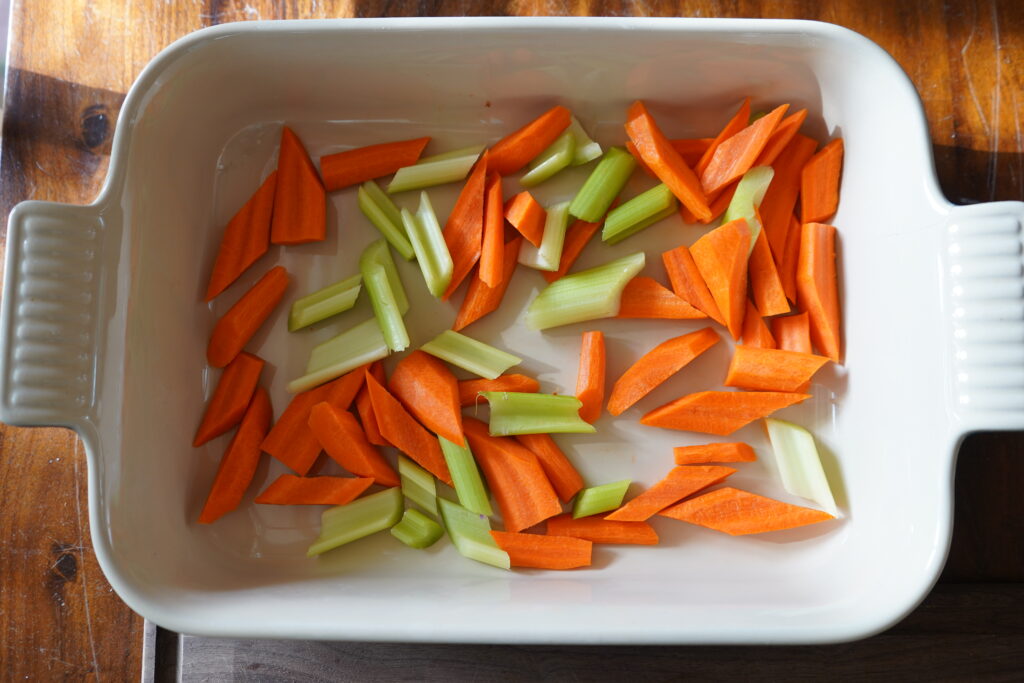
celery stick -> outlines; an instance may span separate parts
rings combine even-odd
[[[439,498],[438,501],[444,525],[457,550],[465,557],[503,569],[510,569],[510,559],[507,553],[499,548],[490,533],[490,524],[486,516],[472,512],[463,507],[444,498]]]
[[[333,507],[323,512],[321,529],[318,538],[307,550],[307,557],[312,557],[337,547],[391,527],[401,519],[403,510],[401,490],[395,486],[383,491],[366,496],[342,506]]]
[[[765,422],[784,488],[792,494],[809,499],[834,516],[838,516],[838,510],[820,460],[813,436],[808,430],[792,423],[776,419],[766,418]]]
[[[312,293],[293,302],[290,312],[288,326],[289,331],[295,331],[352,308],[356,301],[361,288],[361,274],[357,274],[339,282]]]
[[[659,184],[610,211],[605,220],[602,231],[602,240],[609,244],[615,244],[674,213],[677,206],[676,198],[665,184]]]
[[[450,472],[456,493],[462,506],[473,512],[490,516],[493,512],[483,480],[468,444],[460,446],[440,436],[439,441],[445,460]]]
[[[525,187],[533,187],[547,180],[571,164],[575,155],[575,138],[569,130],[563,133],[546,149],[536,158],[530,162],[528,172],[521,177],[520,184]]]
[[[363,184],[358,190],[357,197],[359,207],[362,212],[406,261],[414,259],[414,250],[405,232],[398,209],[387,195],[371,180]]]
[[[480,153],[475,151],[461,156],[432,160],[421,161],[414,165],[401,168],[397,171],[387,189],[388,194],[417,189],[458,181],[464,179],[479,157]]]
[[[526,325],[532,329],[538,330],[617,315],[619,310],[622,291],[627,283],[643,269],[646,257],[642,251],[596,267],[560,278],[546,287],[530,304],[526,317]]]
[[[450,363],[487,379],[494,379],[516,364],[520,363],[522,359],[462,334],[451,330],[445,330],[431,341],[421,346],[421,350]]]
[[[390,532],[394,537],[410,547],[421,549],[431,546],[444,534],[443,528],[436,522],[414,509],[406,509],[401,520],[396,525],[391,527]]]
[[[739,218],[745,218],[751,232],[750,251],[752,251],[762,226],[758,220],[755,210],[761,203],[774,176],[774,169],[769,166],[760,166],[748,170],[743,176],[739,182],[733,197],[723,216],[723,224]]]
[[[549,271],[555,271],[559,269],[566,231],[568,227],[569,219],[568,211],[569,203],[563,202],[547,208],[545,224],[541,244],[538,248],[528,241],[524,241],[520,248],[518,262],[523,265],[540,270]]]
[[[370,319],[314,347],[310,355],[306,374],[294,380],[287,385],[287,391],[291,393],[299,393],[336,378],[364,364],[387,357],[389,350],[380,327],[375,318]]]
[[[480,155],[487,145],[480,144],[461,148],[442,153],[437,154],[426,157],[421,157],[417,162],[417,164],[440,161],[472,155]]]
[[[384,267],[392,293],[399,308],[400,314],[404,316],[408,310],[409,306],[408,300],[398,272],[386,242],[382,239],[374,242],[363,249],[359,262],[361,272],[368,264],[376,263]]]
[[[439,299],[447,288],[452,276],[453,262],[428,196],[425,191],[421,193],[420,204],[415,217],[406,209],[402,210],[402,221],[411,239],[422,274],[430,292]]]
[[[600,145],[589,137],[586,131],[574,116],[568,129],[575,139],[575,151],[572,165],[577,166],[587,163],[601,156],[603,151]]]
[[[573,508],[573,518],[575,519],[605,512],[612,510],[620,506],[631,481],[627,479],[584,489],[577,494],[575,500]]]
[[[363,279],[367,288],[376,319],[391,351],[403,351],[409,346],[410,340],[404,321],[394,297],[384,268],[377,264],[372,264],[363,271]]]
[[[636,166],[635,160],[625,149],[618,147],[611,147],[594,169],[571,203],[569,211],[573,216],[589,222],[597,222],[601,220],[614,200],[624,187]]]
[[[494,436],[506,436],[520,434],[559,433],[594,433],[596,429],[580,417],[578,411],[582,404],[575,396],[568,396],[534,393],[504,392],[480,392],[489,402],[490,412],[489,433]]]
[[[434,515],[438,515],[436,503],[436,489],[435,480],[432,474],[406,457],[398,455],[398,467],[403,495],[410,500]]]

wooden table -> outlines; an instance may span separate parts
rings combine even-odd
[[[876,41],[899,61],[922,95],[931,129],[939,178],[947,195],[956,203],[1024,198],[1024,140],[1019,105],[1024,105],[1024,4],[1016,0],[869,2],[859,0],[711,1],[494,0],[441,2],[324,0],[309,3],[272,0],[46,0],[14,0],[0,171],[3,215],[25,198],[84,204],[96,195],[106,173],[111,132],[123,95],[139,71],[158,50],[189,31],[224,22],[259,19],[430,14],[553,14],[782,17],[818,19],[848,26]],[[939,586],[914,614],[887,633],[849,645],[773,648],[638,648],[435,646],[210,641],[151,631],[147,673],[161,680],[174,676],[219,680],[231,675],[287,680],[424,678],[533,679],[545,677],[670,679],[685,674],[707,677],[843,676],[926,679],[977,676],[1011,679],[1024,676],[1024,440],[1020,433],[972,435],[963,446],[956,474],[956,515],[952,549]],[[93,554],[87,520],[85,461],[81,445],[70,431],[0,427],[0,669],[10,678],[135,679],[142,670],[144,624],[110,591]]]

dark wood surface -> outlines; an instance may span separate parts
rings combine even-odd
[[[921,94],[931,129],[939,178],[946,195],[958,203],[1024,198],[1024,141],[1020,108],[1024,103],[1024,3],[1014,0],[873,2],[869,0],[705,1],[496,0],[440,2],[249,0],[92,0],[13,0],[0,173],[0,214],[26,198],[84,204],[96,195],[107,171],[110,136],[123,95],[138,72],[159,49],[189,31],[213,24],[252,19],[359,16],[588,14],[592,15],[781,17],[821,19],[850,27],[880,44],[901,63]],[[155,635],[156,678],[292,680],[626,678],[665,680],[687,675],[708,678],[787,678],[838,676],[865,678],[958,679],[973,677],[1012,680],[1024,677],[1024,439],[1021,434],[980,434],[966,440],[957,466],[955,527],[951,552],[940,584],[919,609],[891,631],[857,643],[832,646],[773,648],[632,648],[443,646],[242,642],[184,638],[163,631]],[[100,571],[90,544],[84,453],[74,434],[61,430],[1,428],[0,433],[0,674],[7,678],[132,680],[142,672],[143,621],[116,598]]]

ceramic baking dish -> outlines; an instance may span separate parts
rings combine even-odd
[[[952,476],[958,443],[971,430],[1024,428],[1024,301],[1022,297],[1021,222],[1024,205],[1016,202],[953,207],[937,188],[922,106],[910,82],[888,55],[864,37],[831,25],[794,21],[635,19],[399,19],[235,24],[200,31],[169,47],[144,70],[121,109],[106,187],[89,207],[27,202],[15,207],[9,225],[2,319],[1,419],[15,425],[66,425],[81,434],[88,456],[90,520],[97,556],[111,584],[131,607],[162,626],[188,633],[246,637],[540,643],[799,643],[854,639],[885,628],[913,608],[930,588],[943,563],[950,534]],[[427,552],[410,550],[383,533],[311,561],[302,552],[317,530],[318,510],[273,509],[249,504],[208,528],[195,521],[227,436],[197,450],[188,445],[216,375],[205,368],[204,347],[215,318],[272,262],[286,265],[301,293],[352,272],[359,251],[375,236],[348,190],[331,196],[327,243],[274,251],[210,308],[200,302],[221,227],[273,166],[282,121],[295,128],[314,156],[385,140],[433,135],[432,151],[493,141],[554,103],[565,103],[603,144],[621,144],[623,111],[635,99],[644,98],[672,137],[711,134],[748,94],[756,109],[784,102],[811,110],[806,130],[821,140],[842,134],[846,148],[839,226],[846,365],[820,373],[809,402],[781,414],[815,430],[842,509],[842,520],[791,532],[736,538],[665,519],[656,520],[660,547],[602,547],[594,569],[572,572],[505,572],[462,559],[447,542]],[[720,385],[730,349],[724,343],[619,419],[602,419],[597,435],[562,441],[590,483],[629,478],[644,486],[660,478],[671,464],[671,447],[710,440],[698,435],[640,427],[640,414],[683,393]],[[517,274],[503,310],[466,331],[525,357],[523,369],[557,391],[573,391],[581,324],[542,333],[526,331],[519,318],[540,277]],[[347,317],[302,335],[287,335],[280,310],[250,346],[271,362],[264,376],[278,414],[286,405],[285,382],[301,373],[310,345],[369,315],[364,303]],[[611,377],[653,344],[701,325],[606,320]],[[650,255],[645,273],[662,278],[659,251],[701,234],[676,219],[613,247],[588,248],[581,266],[644,247]],[[401,268],[414,304],[407,323],[419,344],[450,324],[454,309],[431,300],[413,263]],[[762,458],[736,475],[735,485],[796,502],[781,489],[760,428],[751,425],[735,435],[754,444]],[[571,195],[580,171],[541,191],[543,202]],[[432,192],[439,214],[451,209],[453,189]],[[266,462],[256,476],[262,487],[284,467]]]

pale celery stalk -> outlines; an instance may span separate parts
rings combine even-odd
[[[831,515],[838,516],[838,510],[820,460],[813,436],[804,428],[792,423],[766,417],[765,422],[784,488],[790,493],[813,501]]]
[[[379,187],[372,179],[363,184],[359,189],[357,195],[358,206],[362,212],[405,260],[412,260],[415,256],[413,248],[402,224],[401,216],[398,209],[387,195]]]
[[[579,417],[579,409],[583,403],[573,396],[556,395],[536,393],[502,392],[480,392],[488,401],[490,409],[489,431],[492,436],[506,436],[520,434],[559,433],[594,433],[596,428]]]
[[[625,185],[636,166],[635,160],[624,148],[611,147],[592,172],[571,203],[569,211],[574,216],[588,222],[597,222],[601,220],[608,209]]]
[[[618,314],[622,292],[627,283],[643,269],[646,257],[642,251],[596,267],[560,278],[546,287],[530,304],[526,317],[526,325],[532,329],[538,330],[590,320],[612,317]]]
[[[334,379],[364,364],[384,358],[388,355],[389,350],[376,318],[371,318],[366,321],[314,347],[310,355],[306,374],[290,382],[287,386],[287,391],[291,393],[302,392]]]
[[[352,308],[356,301],[361,288],[361,274],[357,274],[331,285],[323,288],[293,302],[290,312],[288,326],[289,331],[295,331]]]
[[[436,297],[440,298],[447,288],[452,276],[453,262],[449,251],[427,193],[423,191],[421,195],[419,207],[415,216],[404,208],[401,214],[403,223],[412,243],[418,263],[429,291]]]
[[[398,467],[403,495],[407,498],[435,516],[438,514],[436,502],[437,494],[435,480],[432,474],[406,457],[398,455]]]
[[[454,488],[462,506],[473,512],[490,516],[493,512],[484,483],[468,443],[464,446],[460,446],[440,436],[439,442],[453,482]]]
[[[602,240],[609,244],[614,244],[673,214],[677,207],[677,200],[668,187],[664,184],[659,184],[613,209],[607,215],[602,230]]]
[[[400,489],[393,487],[383,491],[360,498],[345,505],[333,507],[323,512],[320,534],[307,551],[307,557],[312,557],[345,544],[391,527],[401,519],[403,511],[403,499]]]
[[[549,271],[555,271],[559,269],[565,237],[569,222],[568,201],[549,207],[546,211],[545,225],[541,243],[538,248],[525,239],[520,248],[518,262],[523,265],[540,270]]]
[[[528,172],[521,177],[520,184],[526,187],[533,187],[547,180],[571,164],[574,158],[576,140],[572,133],[568,130],[563,133],[547,148],[530,163]]]
[[[406,509],[400,522],[389,529],[392,535],[403,543],[414,548],[421,549],[431,546],[444,535],[444,530],[438,523],[414,509]]]
[[[457,181],[464,179],[480,155],[477,150],[460,156],[435,160],[422,160],[416,164],[401,168],[397,171],[387,189],[387,193],[392,194],[405,191],[424,188]]]
[[[421,346],[421,350],[450,363],[487,379],[495,379],[511,367],[520,363],[522,359],[462,334],[451,330],[445,330],[431,341]]]
[[[762,227],[757,217],[755,210],[761,203],[774,176],[774,169],[769,166],[758,166],[747,171],[738,183],[735,193],[723,216],[722,223],[726,223],[739,218],[745,218],[749,227],[751,235],[749,250],[752,251],[756,240]]]
[[[576,519],[613,510],[620,506],[631,481],[627,479],[581,490],[576,496],[573,508],[573,518]]]
[[[370,264],[363,270],[363,280],[369,294],[374,313],[388,346],[391,351],[403,351],[408,347],[410,342],[408,333],[385,271],[383,267],[378,264]]]
[[[417,164],[440,161],[472,155],[479,155],[487,145],[479,144],[448,151],[448,152],[441,153],[418,159]]]
[[[510,569],[510,559],[507,553],[499,548],[490,533],[490,524],[486,516],[468,510],[460,505],[440,497],[438,501],[444,526],[459,553],[468,558],[503,569]]]
[[[367,246],[361,254],[359,263],[361,272],[368,264],[375,263],[381,265],[385,270],[392,293],[399,308],[400,314],[404,316],[409,307],[408,300],[394,261],[386,242],[382,239],[374,242]]]
[[[575,142],[575,150],[572,165],[577,166],[587,163],[601,156],[603,152],[601,147],[598,143],[591,139],[577,119],[573,116],[568,130],[573,135]]]

